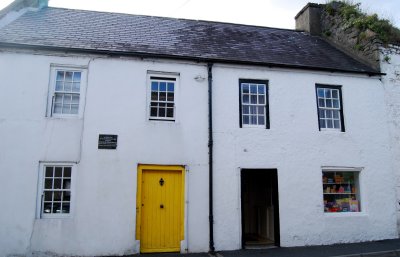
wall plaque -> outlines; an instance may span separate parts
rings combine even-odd
[[[99,133],[98,148],[99,149],[116,149],[117,147],[117,141],[118,135],[100,134]]]

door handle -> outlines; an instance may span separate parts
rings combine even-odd
[[[163,209],[164,207],[164,205],[162,204],[160,204],[160,208]]]

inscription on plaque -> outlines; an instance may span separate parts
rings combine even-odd
[[[118,135],[100,134],[99,133],[98,148],[99,149],[116,149],[117,147],[117,143]]]

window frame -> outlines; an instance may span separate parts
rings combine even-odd
[[[180,74],[175,72],[148,71],[147,72],[147,80],[146,84],[147,90],[147,104],[146,108],[147,116],[147,121],[154,122],[167,122],[176,123],[178,120],[178,104],[179,100],[178,93],[180,81]],[[151,85],[153,80],[157,80],[160,81],[165,80],[166,82],[170,81],[174,81],[174,98],[173,105],[174,103],[173,112],[173,117],[155,117],[151,116],[151,102],[152,104],[151,96],[152,90]],[[167,101],[164,102],[167,103]]]
[[[353,184],[355,187],[356,192],[352,193],[344,192],[343,195],[349,195],[353,194],[356,195],[356,199],[358,202],[358,206],[359,210],[356,212],[349,211],[335,212],[329,212],[325,211],[325,195],[329,193],[324,192],[324,184],[329,185],[322,180],[321,179],[322,193],[322,212],[327,215],[356,215],[365,213],[365,207],[362,198],[362,172],[363,168],[347,167],[332,167],[328,166],[322,167],[321,174],[323,179],[325,173],[353,173],[355,177]],[[351,184],[342,183],[345,185],[349,185]]]
[[[342,86],[340,85],[332,85],[316,83],[315,85],[316,103],[317,109],[318,125],[319,131],[334,131],[345,132],[344,115],[344,110],[342,94]],[[318,98],[318,88],[334,89],[338,90],[339,96],[340,111],[339,109],[340,117],[340,124],[341,128],[340,129],[334,128],[321,128],[320,114],[319,112],[320,110]]]
[[[253,79],[239,79],[239,127],[242,128],[261,128],[270,129],[270,124],[269,103],[269,80]],[[265,124],[263,125],[257,125],[243,124],[243,113],[242,108],[243,110],[242,99],[242,84],[246,84],[244,83],[257,84],[264,84],[265,86],[265,97],[264,112],[264,116]]]
[[[40,162],[39,165],[38,188],[37,194],[36,215],[36,219],[52,219],[67,218],[71,218],[74,212],[75,200],[75,187],[76,167],[76,163],[72,162]],[[71,174],[70,181],[71,179],[70,190],[71,195],[69,203],[70,205],[69,213],[53,213],[47,214],[43,213],[44,194],[45,190],[44,187],[46,175],[45,176],[46,167],[71,167]]]
[[[87,66],[67,65],[51,64],[50,67],[49,85],[48,94],[48,98],[46,112],[46,117],[53,118],[82,118],[84,111],[85,98],[87,83]],[[71,72],[81,72],[80,89],[79,93],[70,93],[73,94],[79,94],[79,98],[78,113],[76,114],[70,114],[54,113],[54,101],[56,93],[57,93],[56,88],[56,80],[58,71]]]

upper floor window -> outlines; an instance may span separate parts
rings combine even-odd
[[[84,78],[86,73],[84,69],[65,68],[61,68],[53,67],[51,70],[50,99],[49,103],[48,112],[49,116],[79,116],[82,112],[83,96]]]
[[[149,76],[150,87],[150,105],[149,120],[167,120],[174,121],[176,118],[176,96],[177,76]]]
[[[343,111],[342,105],[341,86],[335,86],[317,85],[316,88],[317,100],[319,123],[319,130],[335,130],[345,132],[344,128]]]
[[[246,80],[239,80],[240,88],[240,123],[241,127],[264,127],[269,128],[268,101],[268,81]]]

